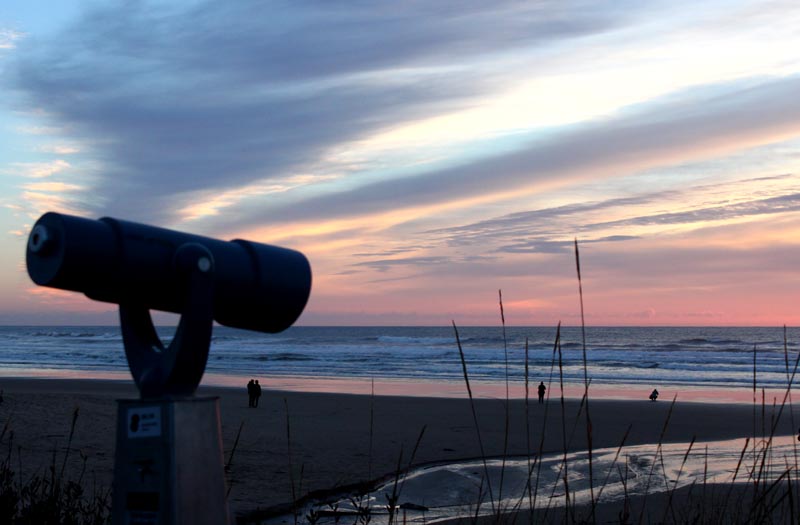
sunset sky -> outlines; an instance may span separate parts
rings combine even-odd
[[[0,324],[100,324],[116,322],[114,306],[34,286],[25,273],[24,250],[30,227],[44,211],[123,218],[225,239],[242,238],[301,249],[313,264],[314,288],[300,325],[467,325],[499,323],[497,290],[502,288],[507,322],[518,326],[580,323],[572,239],[580,241],[587,324],[600,325],[800,325],[800,2],[605,2],[297,2],[142,1],[110,2],[3,0],[0,13]]]

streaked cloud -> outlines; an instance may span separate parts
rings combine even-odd
[[[587,276],[600,275],[608,285],[593,291],[595,298],[612,303],[595,322],[696,322],[746,316],[764,321],[744,306],[728,308],[736,291],[775,314],[765,292],[784,294],[777,284],[800,234],[800,97],[800,7],[790,3],[736,2],[482,2],[377,4],[362,2],[302,4],[290,2],[119,2],[88,7],[60,32],[28,38],[1,36],[14,44],[4,58],[4,85],[14,112],[18,156],[1,166],[14,233],[44,209],[116,216],[223,237],[244,237],[296,247],[308,253],[315,270],[315,294],[310,305],[310,319],[367,318],[448,322],[442,316],[459,314],[474,322],[484,316],[483,292],[510,287],[528,297],[509,297],[509,304],[548,319],[573,319],[574,277],[569,257],[574,237],[585,247]],[[704,303],[705,294],[717,293],[720,301]],[[764,293],[749,288],[760,279]],[[677,290],[686,298],[681,312]]]
[[[40,182],[38,183],[32,183],[24,185],[23,188],[29,191],[44,192],[62,192],[77,191],[82,189],[81,187],[75,184],[71,184],[62,182]]]
[[[433,238],[443,240],[451,245],[485,245],[491,241],[500,242],[524,238],[534,246],[539,242],[551,247],[570,246],[572,236],[579,236],[583,242],[593,242],[630,240],[638,237],[627,235],[607,235],[611,231],[633,231],[640,226],[656,226],[660,228],[648,230],[653,235],[669,230],[669,226],[689,224],[706,225],[710,222],[726,222],[733,219],[800,211],[799,179],[792,174],[740,180],[712,185],[701,185],[659,192],[642,193],[620,198],[613,198],[600,201],[574,202],[561,206],[514,213],[470,224],[426,232]],[[653,207],[678,207],[681,211],[652,213]],[[611,216],[622,216],[614,220],[597,220]]]
[[[794,93],[800,88],[800,76],[753,86],[727,86],[723,93],[710,96],[705,91],[690,108],[683,103],[663,102],[646,111],[584,125],[577,129],[568,129],[553,136],[532,142],[529,147],[500,156],[481,159],[459,166],[366,184],[353,189],[267,206],[243,203],[232,224],[240,228],[243,222],[283,222],[375,214],[382,210],[425,205],[437,206],[462,199],[465,206],[473,206],[475,202],[502,199],[510,193],[538,193],[559,187],[606,178],[630,175],[644,169],[674,165],[726,155],[739,150],[782,141],[800,132],[800,103]]]
[[[500,251],[512,253],[562,253],[567,252],[574,247],[574,242],[562,240],[558,241],[554,240],[526,240],[511,245],[503,246]],[[616,242],[633,240],[638,238],[637,236],[623,235],[616,235],[581,241],[584,244],[588,243],[609,242]]]
[[[16,80],[35,106],[45,106],[60,124],[68,124],[72,134],[97,145],[94,154],[103,164],[95,190],[104,196],[97,212],[107,209],[167,219],[176,202],[190,207],[194,187],[235,191],[272,179],[290,177],[298,172],[315,173],[341,146],[371,140],[376,135],[439,113],[448,114],[485,101],[509,76],[498,68],[497,59],[512,63],[520,59],[502,57],[537,46],[545,49],[588,35],[600,34],[632,17],[632,7],[592,9],[586,4],[543,3],[530,6],[507,1],[487,6],[476,3],[445,6],[377,6],[353,5],[301,7],[290,3],[273,3],[266,17],[263,3],[249,2],[226,5],[211,2],[192,7],[167,9],[127,3],[93,10],[52,45],[24,48]],[[353,159],[340,158],[345,170],[352,170]],[[136,196],[147,202],[134,208],[128,203]],[[160,192],[150,191],[157,182]]]
[[[16,47],[16,41],[23,37],[23,34],[17,31],[10,29],[4,29],[0,27],[0,52],[13,49]]]
[[[80,148],[74,145],[58,144],[51,144],[49,145],[43,145],[38,148],[38,151],[45,153],[49,153],[59,155],[69,155],[76,154],[80,152]]]
[[[353,266],[367,266],[381,272],[385,272],[389,268],[393,266],[411,266],[415,267],[434,266],[439,266],[449,263],[450,259],[446,257],[411,257],[407,258],[378,259],[365,262],[358,262],[353,264]]]
[[[47,178],[60,173],[70,168],[70,163],[62,159],[55,159],[57,160],[43,162],[16,163],[11,166],[15,175],[28,178]]]

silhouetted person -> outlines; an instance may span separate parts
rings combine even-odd
[[[539,404],[545,403],[544,402],[544,398],[546,390],[546,387],[543,382],[540,382],[540,384],[538,387],[538,400]]]
[[[259,398],[261,397],[262,390],[258,380],[256,380],[254,386],[254,407],[258,407]]]
[[[656,401],[658,396],[659,396],[659,391],[658,393],[657,389],[654,389],[651,394],[650,393],[649,399],[654,402]]]
[[[248,406],[251,407],[255,407],[255,382],[252,378],[247,385],[248,399],[249,397]]]

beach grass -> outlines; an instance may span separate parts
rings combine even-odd
[[[479,460],[484,472],[476,489],[477,496],[472,512],[450,521],[474,524],[505,523],[693,523],[712,524],[735,523],[795,523],[794,518],[800,515],[794,458],[785,461],[772,456],[772,442],[779,422],[791,408],[790,390],[795,378],[797,364],[789,371],[786,394],[780,403],[776,403],[770,421],[762,411],[765,428],[761,435],[746,438],[730,482],[720,483],[708,481],[708,449],[693,437],[683,454],[677,474],[672,480],[665,466],[663,446],[678,401],[676,396],[671,400],[644,476],[645,494],[628,495],[629,484],[636,475],[622,459],[631,426],[622,435],[611,465],[605,472],[594,470],[600,483],[594,486],[588,502],[578,503],[570,492],[571,452],[580,447],[578,423],[584,421],[588,398],[585,393],[571,425],[563,417],[561,429],[563,459],[558,476],[562,484],[547,495],[541,497],[538,479],[545,451],[542,440],[535,452],[531,450],[531,441],[528,435],[528,481],[522,497],[513,504],[507,505],[489,487],[493,478],[489,475],[488,463],[499,458],[489,456],[485,451],[481,415],[472,393],[467,354],[454,323],[457,344],[463,357],[462,364],[476,441],[482,451]],[[305,520],[298,515],[300,521],[316,525],[323,518],[328,523],[365,525],[382,513],[388,514],[390,524],[400,521],[400,496],[406,476],[415,466],[413,456],[401,470],[402,452],[384,501],[374,500],[369,519],[361,512],[353,514],[338,507],[336,494],[328,494],[327,498],[315,496],[317,506],[336,510],[321,513],[315,510],[305,512]],[[702,461],[705,474],[689,486],[676,488],[690,462]],[[368,482],[352,488],[355,508],[364,508],[364,502],[378,482]],[[624,497],[614,500],[603,499],[613,473],[617,475],[623,486]],[[265,523],[270,513],[239,517],[239,523]],[[559,359],[559,332],[557,328],[554,344],[553,367],[557,367]],[[303,498],[296,503],[296,508],[313,508],[315,498]],[[557,498],[556,489],[563,491],[563,505],[552,505]],[[559,375],[557,386],[563,391],[563,376]],[[415,523],[425,522],[424,511],[420,519],[418,511]],[[411,521],[404,510],[403,522]],[[560,401],[563,416],[565,402]],[[667,486],[654,486],[666,481]],[[548,410],[550,396],[544,410]]]
[[[576,238],[574,248],[580,305],[584,380],[584,391],[572,430],[568,434],[564,394],[563,363],[560,338],[560,322],[556,330],[547,399],[542,426],[546,426],[554,366],[557,359],[561,414],[562,460],[557,478],[562,480],[564,503],[560,508],[550,506],[555,498],[556,485],[543,506],[538,505],[541,459],[544,453],[544,431],[536,454],[531,451],[528,388],[527,341],[525,352],[525,418],[528,470],[526,485],[519,500],[513,506],[503,507],[503,487],[508,447],[509,420],[508,369],[508,350],[505,335],[505,318],[501,290],[499,294],[500,316],[503,333],[506,379],[505,417],[499,488],[493,490],[482,433],[468,371],[468,363],[455,320],[452,324],[461,364],[483,471],[472,513],[454,518],[453,522],[476,524],[525,522],[532,523],[688,523],[711,524],[736,523],[796,523],[795,517],[800,515],[797,481],[798,449],[794,446],[794,458],[782,467],[773,463],[772,445],[778,425],[787,406],[794,429],[791,392],[800,360],[800,354],[790,372],[785,327],[784,338],[787,383],[781,406],[774,407],[771,423],[766,425],[766,410],[762,393],[761,440],[756,436],[757,348],[753,347],[753,436],[747,437],[732,478],[727,484],[708,484],[708,445],[705,446],[704,473],[699,491],[693,482],[688,488],[676,489],[697,442],[694,435],[686,450],[675,479],[670,479],[664,463],[663,444],[677,400],[677,395],[672,399],[646,475],[644,494],[632,498],[628,493],[630,467],[618,464],[631,428],[625,431],[610,467],[606,471],[602,482],[596,488],[593,458],[593,424],[590,411],[590,385],[579,247]],[[589,503],[578,505],[570,495],[570,466],[569,451],[575,449],[572,442],[581,415],[584,419],[589,482]],[[605,502],[601,498],[615,469],[623,486],[623,500]],[[386,494],[389,525],[395,520],[398,507],[400,471],[399,462],[391,494]],[[748,469],[746,483],[737,483],[751,442],[752,468]],[[667,484],[664,489],[652,492],[651,482],[660,466],[662,478]],[[767,480],[766,473],[777,470],[779,474]],[[362,497],[375,487],[368,482]],[[481,506],[491,507],[491,513],[481,513]],[[257,523],[244,516],[239,523]],[[528,509],[524,508],[525,494],[528,498]],[[406,474],[413,466],[413,455]]]
[[[89,491],[84,482],[87,458],[81,453],[83,466],[77,479],[66,474],[67,464],[69,458],[76,425],[79,417],[79,408],[74,408],[69,434],[60,469],[57,467],[58,457],[57,448],[53,448],[51,461],[46,472],[37,472],[26,479],[22,479],[22,467],[23,459],[20,447],[16,447],[18,468],[14,467],[14,433],[11,429],[11,417],[7,418],[0,435],[0,443],[8,447],[5,457],[0,463],[0,523],[11,525],[61,525],[99,525],[110,523],[110,511],[111,495],[110,488],[102,488],[95,485]]]

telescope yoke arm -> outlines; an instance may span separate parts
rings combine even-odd
[[[176,274],[181,280],[184,302],[179,324],[172,340],[166,348],[160,339],[153,324],[149,309],[135,301],[121,301],[119,305],[120,320],[124,346],[129,367],[142,398],[171,397],[184,397],[193,395],[204,373],[210,346],[213,322],[214,260],[210,251],[199,243],[187,243],[180,246],[175,254],[174,262]]]

